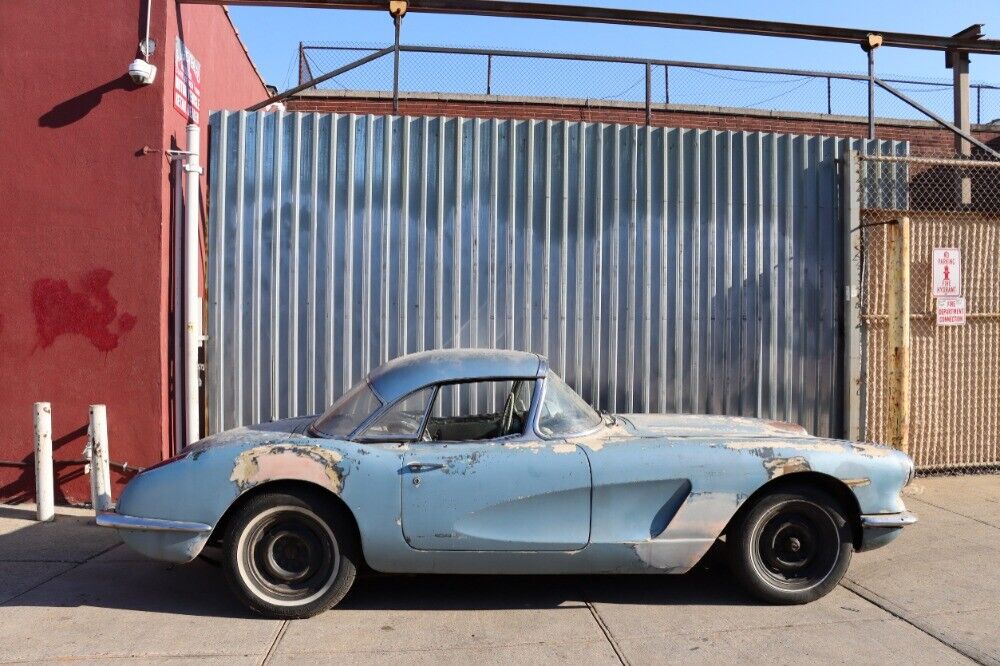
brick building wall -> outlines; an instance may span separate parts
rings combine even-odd
[[[587,100],[546,100],[465,95],[432,95],[406,94],[401,96],[399,113],[403,115],[437,115],[457,117],[541,119],[632,124],[645,124],[646,116],[643,105]],[[672,105],[665,110],[661,105],[651,111],[651,125],[697,129],[774,132],[828,136],[865,137],[868,132],[867,118],[848,116],[828,116],[802,113],[761,111],[716,107],[700,107]],[[367,114],[392,114],[392,98],[384,93],[345,93],[338,91],[309,91],[287,101],[287,110]],[[886,121],[877,123],[877,136],[881,139],[910,141],[915,154],[946,154],[954,151],[954,134],[930,121]],[[1000,127],[982,125],[973,127],[974,134],[983,142],[1000,144]]]

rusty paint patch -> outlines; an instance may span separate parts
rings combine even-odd
[[[869,486],[871,482],[870,478],[865,477],[861,478],[842,479],[843,483],[850,487],[862,487]]]
[[[772,479],[783,475],[798,472],[810,471],[811,468],[807,460],[801,456],[794,456],[786,458],[774,458],[762,461],[764,468]]]
[[[553,452],[557,454],[561,454],[574,453],[578,450],[575,444],[558,444],[553,447]]]
[[[344,475],[339,467],[343,457],[340,453],[312,445],[296,445],[280,444],[257,446],[242,452],[236,459],[230,479],[242,492],[266,481],[285,479],[295,479],[313,482],[337,493],[342,491]]]

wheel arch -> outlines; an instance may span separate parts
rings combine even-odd
[[[743,502],[728,523],[723,533],[728,533],[730,527],[734,525],[763,497],[791,486],[806,485],[822,489],[832,496],[844,511],[851,527],[853,544],[856,550],[860,548],[862,540],[861,511],[859,501],[849,486],[835,477],[817,471],[802,471],[779,476],[762,485]]]
[[[311,497],[338,507],[348,517],[353,530],[353,536],[361,554],[362,561],[365,560],[363,545],[357,520],[353,512],[344,500],[338,495],[325,486],[309,481],[297,479],[275,479],[257,485],[249,489],[237,497],[226,510],[213,529],[207,543],[214,546],[221,546],[228,525],[232,518],[248,501],[262,494],[272,492],[281,492],[295,495],[304,499]]]

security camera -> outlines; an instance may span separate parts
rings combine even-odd
[[[130,65],[128,69],[128,74],[133,83],[140,85],[147,85],[153,83],[158,69],[153,65],[142,59],[136,59]]]

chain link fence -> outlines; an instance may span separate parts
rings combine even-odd
[[[463,53],[459,47],[408,46],[400,54],[399,92],[482,95],[536,98],[640,103],[663,104],[705,106],[865,117],[868,111],[867,82],[860,74],[828,73],[804,73],[793,70],[767,70],[670,61],[591,57],[586,60],[543,52],[511,54],[503,51],[478,50],[474,53]],[[379,50],[381,46],[350,44],[317,43],[300,46],[299,84],[339,68]],[[319,84],[318,89],[384,92],[393,91],[393,58],[385,56]],[[882,77],[885,81],[937,114],[948,118],[953,111],[951,80]],[[1000,86],[974,82],[970,90],[970,118],[977,124],[1000,122]],[[877,89],[875,103],[877,117],[904,120],[924,120],[928,117],[884,90]]]
[[[921,470],[945,470],[1000,466],[1000,161],[941,154],[922,154],[903,157],[863,157],[860,161],[860,257],[860,320],[862,332],[862,433],[866,440],[894,443],[907,450]],[[907,305],[906,309],[894,308],[894,301]]]

